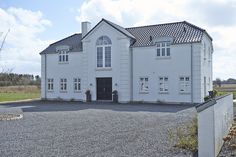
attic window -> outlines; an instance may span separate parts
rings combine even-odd
[[[160,57],[170,57],[170,42],[158,42],[157,45],[157,55],[158,59]]]
[[[59,63],[68,63],[69,56],[68,55],[68,51],[64,50],[59,50],[58,53],[59,58],[57,59],[59,59]]]

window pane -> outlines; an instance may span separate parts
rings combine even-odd
[[[60,54],[59,56],[59,62],[63,61],[62,60],[62,56]]]
[[[97,67],[103,67],[103,48],[102,47],[98,47],[97,50]]]
[[[66,61],[68,61],[68,55],[66,55]]]
[[[184,77],[180,77],[180,81],[184,81]]]
[[[158,47],[157,52],[157,56],[160,56],[160,49]]]
[[[62,57],[62,61],[65,61],[65,55],[61,55],[64,57]]]
[[[157,47],[160,47],[160,43],[157,43]]]
[[[170,56],[170,48],[167,48],[167,56]]]
[[[170,46],[170,42],[167,42],[166,45],[167,46],[169,47]]]
[[[165,48],[162,48],[162,56],[165,56]]]
[[[189,81],[189,77],[186,77],[185,80],[188,81]]]
[[[111,67],[111,47],[105,47],[105,67]]]
[[[165,43],[163,41],[162,46],[163,47],[165,47]]]

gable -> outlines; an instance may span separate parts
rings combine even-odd
[[[135,40],[135,37],[129,32],[124,28],[107,20],[103,19],[99,22],[99,23],[90,30],[82,39],[83,40],[87,38],[92,34],[98,29],[99,29],[99,28],[102,24],[106,24],[108,25],[116,31],[126,36],[127,37],[131,38],[131,39]]]

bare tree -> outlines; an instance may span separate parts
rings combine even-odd
[[[8,29],[8,30],[4,37],[0,47],[0,54],[5,43],[7,36],[10,31],[10,29]],[[2,36],[3,32],[2,34],[2,31],[0,35]]]

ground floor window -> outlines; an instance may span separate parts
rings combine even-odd
[[[53,91],[53,87],[54,89],[53,84],[53,79],[51,78],[47,80],[48,87],[47,85],[48,89],[48,91]]]
[[[179,87],[180,93],[190,93],[191,88],[190,77],[186,76],[181,76],[179,79],[180,89]]]
[[[159,92],[162,93],[167,93],[168,91],[168,77],[159,77]]]
[[[61,78],[60,81],[60,90],[62,91],[66,91],[67,89],[67,79],[65,78]]]
[[[148,77],[140,77],[139,84],[140,88],[140,92],[143,93],[147,93],[149,91],[148,80],[149,80]]]
[[[81,79],[79,78],[74,78],[74,91],[77,92],[81,91]]]

